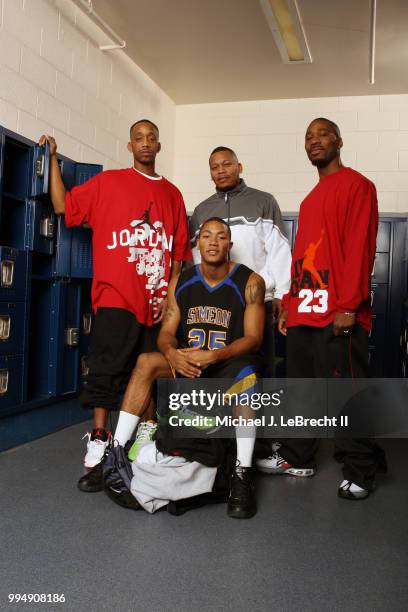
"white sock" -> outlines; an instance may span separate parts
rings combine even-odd
[[[120,411],[119,417],[114,436],[114,441],[116,441],[119,445],[124,446],[128,440],[130,440],[135,431],[140,420],[140,417],[124,411]]]
[[[236,432],[237,454],[237,463],[243,467],[251,467],[254,448],[256,436],[256,426],[238,426],[235,428]]]

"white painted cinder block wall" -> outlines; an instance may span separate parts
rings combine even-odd
[[[317,174],[304,153],[304,136],[307,125],[314,118],[320,116],[328,117],[338,123],[344,139],[343,162],[368,176],[377,186],[380,212],[408,213],[408,95],[391,95],[387,96],[336,97],[193,105],[179,105],[176,111],[175,182],[183,192],[189,210],[215,191],[209,178],[208,157],[211,150],[220,145],[228,146],[236,151],[244,167],[243,177],[251,186],[274,193],[283,212],[297,211],[300,203],[316,182]]]
[[[174,181],[182,190],[189,210],[213,192],[208,170],[208,153],[221,143],[235,149],[244,165],[244,176],[249,184],[274,193],[284,212],[297,211],[300,202],[316,181],[316,171],[310,166],[303,149],[304,130],[309,121],[320,114],[339,122],[344,138],[343,161],[371,177],[378,187],[380,211],[408,213],[408,95],[307,99],[175,106],[174,102],[140,69],[120,51],[101,52],[96,43],[106,43],[99,29],[69,0],[0,0],[1,12],[0,37],[0,123],[35,141],[42,132],[54,133],[62,153],[76,160],[103,164],[105,168],[126,167],[132,162],[126,148],[129,126],[134,120],[146,116],[159,123],[163,148],[158,159],[158,170]]]
[[[43,131],[54,135],[61,153],[78,161],[103,164],[105,169],[131,166],[132,160],[126,148],[130,125],[139,118],[147,117],[158,123],[161,129],[162,151],[158,158],[158,170],[171,178],[173,174],[175,123],[175,104],[152,80],[120,51],[102,52],[96,45],[107,42],[100,30],[69,0],[0,0],[1,10],[0,47],[0,124],[36,141]]]

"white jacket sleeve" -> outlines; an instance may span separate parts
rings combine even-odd
[[[259,272],[263,277],[272,279],[273,283],[273,287],[267,291],[266,299],[278,298],[281,299],[284,294],[288,292],[290,286],[291,254],[289,243],[283,231],[283,225],[281,213],[278,204],[272,196],[268,206],[269,210],[265,211],[264,230],[264,240],[266,256],[264,269]]]

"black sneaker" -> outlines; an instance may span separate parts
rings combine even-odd
[[[104,487],[103,469],[103,465],[107,458],[109,454],[111,448],[110,443],[106,448],[103,455],[102,460],[97,464],[83,476],[79,480],[77,484],[80,491],[87,492],[96,492],[103,491]]]
[[[104,487],[103,482],[103,477],[102,462],[100,462],[87,473],[79,479],[77,485],[80,490],[84,492],[96,492],[103,491]]]
[[[349,480],[343,480],[339,487],[338,492],[338,496],[344,499],[355,500],[366,499],[369,495],[370,491],[366,489],[361,487],[355,483]]]
[[[256,506],[255,491],[252,472],[253,472],[252,468],[238,466],[234,468],[231,479],[231,486],[227,512],[229,517],[236,518],[250,518],[256,514],[257,508]]]
[[[104,490],[111,500],[117,504],[128,509],[138,510],[141,509],[141,506],[129,490],[124,489],[122,486],[117,487],[117,488],[113,485],[109,486],[105,486]]]

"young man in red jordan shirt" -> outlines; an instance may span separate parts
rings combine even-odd
[[[338,377],[366,377],[368,361],[368,334],[371,328],[370,281],[375,254],[378,217],[376,190],[374,184],[361,174],[341,164],[340,151],[343,144],[338,126],[328,119],[317,118],[308,126],[305,139],[305,150],[312,164],[318,168],[319,182],[301,204],[296,238],[293,252],[290,291],[284,296],[278,328],[281,333],[287,336],[287,374],[289,378]],[[343,479],[338,491],[339,496],[348,499],[364,499],[373,488],[376,473],[386,469],[384,452],[372,439],[335,439],[335,458],[343,463]],[[271,457],[258,461],[258,468],[269,473],[286,473],[298,476],[312,476],[315,470],[315,455],[319,441],[310,439],[285,439],[277,444]]]
[[[107,419],[109,411],[120,409],[120,396],[125,390],[132,369],[139,354],[155,350],[159,323],[164,313],[168,284],[172,276],[180,273],[182,261],[191,259],[187,218],[182,195],[174,185],[155,172],[155,158],[161,147],[158,127],[149,120],[142,119],[130,127],[129,152],[133,154],[133,168],[105,171],[69,191],[65,190],[56,156],[57,145],[52,137],[45,135],[40,138],[40,146],[47,140],[50,146],[50,195],[56,214],[64,214],[67,227],[88,223],[93,231],[93,268],[92,301],[95,317],[87,365],[89,369],[81,401],[94,408],[94,430],[89,437],[84,466],[90,469],[100,462],[108,442]]]

